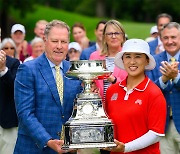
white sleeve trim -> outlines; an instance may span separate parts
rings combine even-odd
[[[124,153],[129,152],[130,152],[142,149],[147,147],[157,142],[159,142],[159,141],[162,137],[163,136],[165,135],[163,134],[159,134],[151,130],[150,129],[147,133],[136,139],[127,143],[125,143],[125,149]]]
[[[166,135],[164,134],[160,134],[154,131],[150,130],[148,131],[150,131],[158,136],[161,136],[159,137],[164,136]]]
[[[7,72],[8,70],[7,66],[5,69],[6,70],[0,71],[0,77],[4,76]]]

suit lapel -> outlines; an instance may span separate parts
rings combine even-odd
[[[63,71],[62,69],[63,73],[63,81],[65,86],[66,84],[66,82],[68,82],[66,75],[66,73],[69,69],[70,64],[69,61],[65,61],[64,59],[63,64]],[[66,93],[67,95],[66,89],[67,91],[67,87],[65,88],[64,86],[63,97],[64,95],[63,101],[64,99],[63,106],[64,110],[68,104],[66,103],[64,102],[66,102],[65,95]]]
[[[62,108],[61,107],[60,99],[59,97],[57,89],[56,84],[51,68],[47,59],[44,53],[40,58],[39,61],[39,67],[40,65],[39,69],[44,79],[49,87],[50,90],[54,98],[56,103],[57,103],[58,107]]]
[[[63,61],[63,74],[66,75],[66,73],[69,69],[70,63],[69,61]]]
[[[180,63],[178,66],[178,70],[180,70]],[[179,63],[180,61],[180,55],[178,61]]]
[[[156,38],[155,43],[156,46],[158,46],[158,38]]]
[[[162,51],[161,57],[162,61],[167,61],[168,63],[168,60],[167,55],[165,50],[163,53]]]

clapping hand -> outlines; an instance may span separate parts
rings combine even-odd
[[[2,49],[0,52],[0,71],[1,71],[5,70],[6,66],[6,54]]]
[[[177,76],[179,71],[178,68],[179,62],[174,62],[173,64],[169,64],[167,61],[163,61],[161,62],[162,66],[160,66],[160,71],[162,74],[162,79],[164,83],[167,82],[167,81],[172,79],[173,81]]]

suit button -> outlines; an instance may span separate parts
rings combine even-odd
[[[64,118],[64,115],[62,115],[62,118]]]
[[[172,91],[168,92],[171,94],[172,94]]]

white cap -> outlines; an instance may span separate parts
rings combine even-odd
[[[19,24],[16,24],[12,26],[11,30],[11,34],[15,33],[17,31],[21,31],[24,35],[25,33],[25,27],[23,25]]]
[[[124,65],[122,58],[123,54],[129,52],[138,53],[142,53],[146,54],[149,58],[149,64],[146,66],[145,67],[146,70],[151,70],[155,68],[156,64],[156,63],[153,57],[150,53],[150,49],[148,43],[145,41],[141,39],[131,39],[127,40],[124,44],[122,48],[122,52],[121,50],[115,57],[115,65],[120,68],[125,70]]]
[[[75,42],[71,42],[70,44],[69,42],[68,50],[70,50],[72,48],[80,52],[82,51],[82,49],[80,45],[78,44],[80,43]]]
[[[158,33],[158,31],[157,26],[153,26],[150,31],[150,34],[157,33]]]

